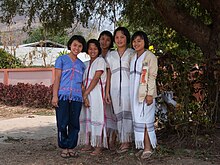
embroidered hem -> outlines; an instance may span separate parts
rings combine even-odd
[[[84,134],[80,134],[79,137],[80,135],[78,143],[80,145],[86,145],[90,144],[93,147],[101,147],[108,148],[107,137],[95,136],[88,137],[92,134],[88,133],[86,134],[82,133]]]
[[[76,96],[71,97],[68,95],[60,95],[58,96],[59,100],[71,100],[72,101],[83,102],[82,97]]]

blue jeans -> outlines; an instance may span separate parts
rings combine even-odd
[[[82,104],[82,102],[73,101],[65,100],[59,100],[58,106],[56,109],[56,116],[58,132],[58,146],[63,149],[72,149],[76,147],[77,146],[78,138],[78,134],[80,129],[79,118],[81,110]]]

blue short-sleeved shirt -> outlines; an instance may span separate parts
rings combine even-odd
[[[81,86],[83,81],[83,74],[85,70],[85,66],[83,62],[79,59],[78,58],[73,62],[69,55],[63,55],[59,57],[58,57],[55,63],[55,68],[57,69],[61,69],[62,71],[61,75],[60,84],[59,88],[58,93],[59,100],[69,100],[82,102],[82,90]]]

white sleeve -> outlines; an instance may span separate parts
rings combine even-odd
[[[103,58],[99,58],[97,64],[96,71],[102,70],[103,72],[106,68],[106,63],[104,59]]]
[[[106,60],[106,68],[109,69],[111,65],[111,60],[112,52],[110,52],[107,57]]]

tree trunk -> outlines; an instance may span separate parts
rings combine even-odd
[[[212,118],[216,121],[220,122],[220,101],[219,97],[220,93],[219,88],[220,80],[220,20],[220,9],[219,11],[220,4],[220,0],[211,0],[208,2],[205,0],[198,0],[201,6],[209,12],[212,19],[212,24],[208,26],[195,17],[193,17],[183,10],[179,10],[177,5],[174,3],[169,3],[162,0],[154,0],[152,3],[167,25],[175,30],[180,34],[186,37],[190,40],[198,45],[201,49],[205,57],[206,61],[206,69],[205,74],[206,74],[208,97],[208,101],[209,109],[211,109]]]

